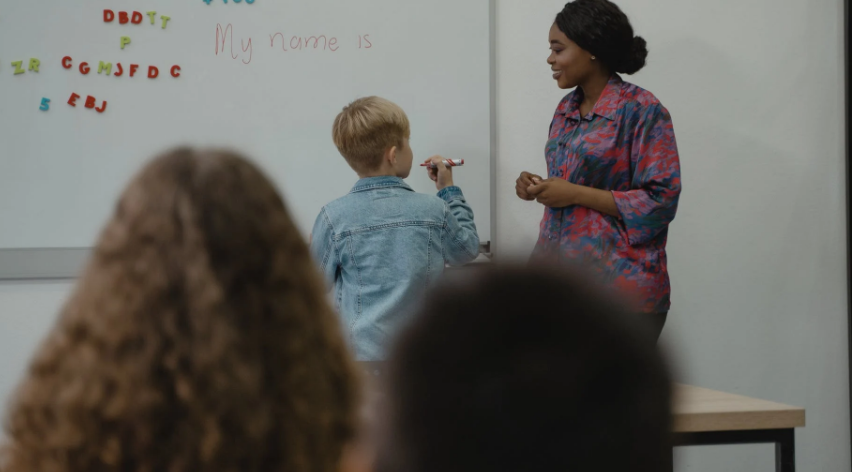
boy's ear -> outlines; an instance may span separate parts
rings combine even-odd
[[[397,159],[397,150],[398,150],[397,146],[393,146],[391,147],[386,149],[385,154],[384,156],[385,160],[391,164],[395,164]]]

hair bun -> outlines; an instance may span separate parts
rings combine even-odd
[[[639,71],[645,66],[648,53],[646,40],[639,36],[635,36],[632,41],[628,53],[623,62],[618,69],[617,72],[622,72],[628,74],[633,74]]]

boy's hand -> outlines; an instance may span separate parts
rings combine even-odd
[[[534,195],[529,192],[530,187],[541,183],[543,179],[538,175],[527,172],[522,172],[516,182],[516,193],[518,197],[524,200],[531,201],[536,199],[535,195]]]
[[[436,187],[439,191],[447,187],[454,185],[452,175],[452,170],[445,165],[443,157],[436,155],[425,161],[425,163],[434,163],[436,167],[427,166],[426,168],[430,179],[436,182]]]

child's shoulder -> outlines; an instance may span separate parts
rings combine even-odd
[[[325,213],[332,219],[345,219],[364,211],[374,214],[386,211],[395,212],[399,206],[404,206],[408,215],[433,215],[438,216],[442,215],[446,208],[446,202],[435,194],[422,193],[414,191],[405,191],[394,195],[394,203],[390,205],[377,205],[364,197],[368,194],[353,193],[347,194],[333,200],[322,207],[321,214]]]

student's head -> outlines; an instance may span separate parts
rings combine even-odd
[[[389,405],[381,465],[385,471],[430,472],[549,470],[595,471],[660,471],[671,448],[668,438],[670,415],[670,387],[668,373],[645,325],[625,315],[621,308],[570,275],[543,269],[503,268],[468,274],[465,280],[448,280],[430,292],[420,313],[399,338],[390,358],[387,393]]]
[[[315,273],[307,248],[273,184],[252,163],[227,152],[180,149],[153,160],[133,179],[120,198],[95,247],[88,266],[25,375],[7,416],[6,441],[0,460],[8,472],[174,471],[335,471],[344,446],[355,434],[359,382],[335,316],[326,302],[321,280]]]
[[[404,111],[397,105],[383,98],[372,96],[356,100],[345,107],[335,120],[333,128],[333,140],[338,149],[351,167],[359,176],[390,175],[405,178],[409,175],[413,159],[413,154],[409,144],[410,124]]]
[[[558,13],[549,33],[551,52],[548,61],[554,71],[558,86],[564,89],[572,88],[582,84],[593,74],[603,73],[607,74],[616,73],[634,74],[644,67],[648,52],[645,40],[638,36],[634,36],[633,29],[627,17],[617,5],[607,0],[576,0],[566,4],[562,11]]]

